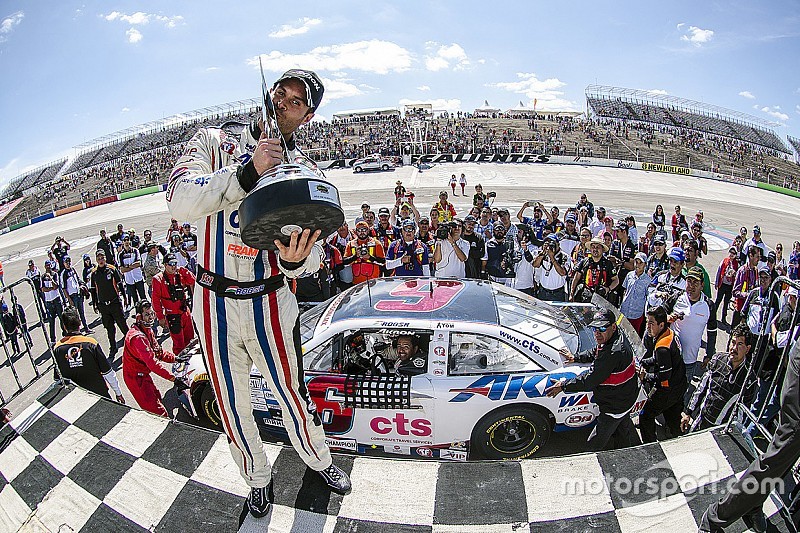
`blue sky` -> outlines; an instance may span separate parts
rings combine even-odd
[[[329,119],[336,111],[381,107],[399,107],[408,102],[432,102],[437,109],[470,111],[487,102],[502,109],[538,101],[537,109],[585,109],[584,88],[591,83],[659,91],[732,109],[783,124],[775,129],[780,136],[800,136],[800,78],[795,64],[800,53],[800,2],[784,0],[765,2],[644,2],[614,1],[574,2],[371,1],[295,2],[119,1],[53,2],[5,0],[0,6],[0,70],[3,74],[0,103],[0,184],[34,167],[74,153],[73,146],[116,131],[186,111],[258,96],[260,83],[256,57],[262,55],[269,79],[294,66],[316,69],[326,84],[325,100],[317,115]]]

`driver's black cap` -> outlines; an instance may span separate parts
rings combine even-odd
[[[616,318],[612,310],[606,309],[599,309],[593,314],[592,321],[587,325],[590,327],[607,327],[615,323]]]

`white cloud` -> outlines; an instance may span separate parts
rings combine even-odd
[[[404,72],[411,68],[412,56],[408,50],[392,42],[379,40],[369,40],[318,47],[304,53],[296,54],[287,54],[275,50],[261,56],[264,68],[271,71],[280,72],[293,68],[299,68],[336,72],[347,69],[383,74],[390,72]],[[258,67],[258,55],[246,61],[250,66]]]
[[[121,110],[122,113],[126,113],[130,111],[130,108],[126,107],[123,107]]]
[[[321,20],[317,18],[311,18],[305,17],[298,20],[296,25],[288,24],[282,25],[279,29],[268,34],[269,37],[278,39],[290,37],[307,33],[312,27],[320,24]]]
[[[679,24],[678,23],[676,27],[679,31],[684,25],[685,27],[685,23],[680,23]]]
[[[22,21],[24,17],[24,12],[18,11],[0,21],[0,42],[3,42],[7,41],[9,36],[16,26],[18,26]]]
[[[183,21],[183,17],[181,15],[169,17],[157,14],[151,14],[139,11],[132,14],[127,14],[116,11],[114,11],[106,15],[100,15],[108,21],[114,21],[118,20],[133,25],[140,25],[149,24],[151,21],[163,23],[167,28],[173,28]]]
[[[773,109],[768,106],[760,107],[760,111],[761,111],[774,118],[782,121],[786,121],[790,118],[788,115],[780,111],[780,107],[776,105]],[[758,106],[755,107],[759,110]]]
[[[431,104],[434,111],[444,110],[450,112],[455,112],[461,110],[461,99],[432,99],[426,100],[402,99],[398,102],[400,106],[419,104]]]
[[[138,43],[143,39],[143,35],[135,28],[131,28],[126,31],[126,35],[128,39],[128,42],[133,43]]]
[[[205,68],[207,72],[210,72],[220,70],[220,67],[213,66]]]
[[[470,61],[466,53],[462,47],[455,43],[448,45],[441,45],[433,41],[430,41],[425,44],[428,51],[425,57],[425,65],[427,70],[436,71],[447,69],[452,65],[454,70],[462,70],[470,66]]]
[[[796,105],[796,109],[795,107],[796,113],[800,114],[800,105]]]
[[[364,94],[364,92],[357,86],[349,82],[348,80],[322,78],[324,89],[323,106],[331,101],[339,99],[347,98]]]
[[[422,85],[417,87],[417,90],[422,91],[430,91],[430,87],[426,85]]]
[[[749,91],[742,91],[738,93],[738,95],[748,99],[755,99],[756,97]]]
[[[704,29],[694,26],[689,26],[689,27],[685,34],[680,37],[681,41],[689,42],[696,47],[699,47],[708,42],[713,38],[714,30]]]
[[[535,73],[517,73],[518,80],[511,82],[500,82],[493,84],[489,84],[490,87],[497,87],[511,92],[525,95],[531,101],[528,105],[532,108],[534,99],[537,100],[536,110],[558,110],[562,111],[571,110],[578,110],[579,106],[574,102],[567,100],[563,98],[564,92],[559,89],[565,86],[565,83],[556,78],[550,78],[543,80],[539,80]]]

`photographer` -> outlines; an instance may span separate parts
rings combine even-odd
[[[538,287],[536,296],[541,300],[560,302],[566,301],[566,287],[567,273],[570,266],[570,258],[560,250],[559,240],[557,234],[549,234],[538,254],[533,260],[534,276]]]
[[[71,247],[69,243],[66,240],[59,236],[57,236],[54,243],[51,248],[51,252],[52,251],[58,263],[58,269],[59,273],[63,271],[65,267],[64,260],[67,254]]]
[[[464,220],[464,230],[462,235],[462,239],[469,243],[470,248],[465,266],[466,274],[466,278],[477,279],[484,279],[485,275],[487,258],[485,242],[483,237],[475,232],[476,218],[469,214]]]
[[[514,269],[515,261],[515,257],[513,243],[506,240],[506,228],[501,224],[496,224],[493,229],[493,238],[488,241],[486,245],[487,257],[487,272],[490,280],[512,287],[516,274]]]
[[[436,266],[436,277],[454,277],[460,279],[466,277],[466,266],[467,256],[470,250],[470,244],[461,238],[463,227],[463,222],[456,218],[450,223],[441,224],[436,234],[436,243],[434,255],[434,263]]]
[[[590,254],[582,260],[575,270],[572,281],[570,301],[587,302],[591,301],[592,293],[596,293],[603,297],[607,297],[609,292],[619,284],[619,279],[613,272],[613,266],[604,253],[609,250],[600,237],[594,237],[587,244]]]
[[[522,223],[532,227],[536,238],[541,240],[543,237],[543,230],[548,224],[548,219],[541,216],[545,213],[545,209],[542,203],[537,201],[527,201],[522,206],[518,212],[517,215],[518,220]],[[529,207],[534,207],[534,218],[523,216],[524,211]]]
[[[370,228],[368,222],[361,221],[356,224],[356,238],[352,240],[348,243],[344,253],[343,262],[346,265],[352,265],[353,279],[353,284],[357,284],[370,279],[374,279],[380,277],[382,268],[385,263],[385,256],[383,246],[375,238],[370,236]]]
[[[183,349],[194,337],[194,333],[190,308],[192,295],[196,277],[187,269],[178,265],[177,257],[169,253],[163,260],[164,270],[155,275],[152,280],[152,306],[159,324],[163,328],[169,330],[172,341],[172,353],[180,353]]]
[[[402,197],[397,199],[390,214],[389,224],[401,228],[403,220],[411,220],[416,224],[418,224],[420,216],[419,212],[413,204],[413,195],[405,201]]]
[[[533,231],[527,226],[522,225],[522,228],[518,228],[516,245],[518,245],[514,254],[516,260],[514,269],[516,274],[513,286],[519,291],[532,296],[536,296],[536,287],[533,261],[540,252],[540,247],[543,243],[533,237]]]
[[[386,271],[393,276],[430,276],[429,255],[429,250],[426,244],[415,238],[416,227],[412,220],[408,219],[402,222],[401,239],[392,242],[389,246],[386,256]]]

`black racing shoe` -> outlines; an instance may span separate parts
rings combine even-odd
[[[747,514],[746,514],[741,518],[747,527],[757,533],[765,533],[767,530],[767,519],[761,508],[758,509]]]
[[[329,467],[324,470],[318,472],[330,489],[335,492],[344,495],[350,493],[352,486],[349,476],[341,469],[332,463]]]
[[[251,488],[251,491],[246,501],[246,505],[250,514],[257,519],[265,516],[270,512],[271,504],[273,500],[273,484],[271,480],[268,486],[259,488]]]

